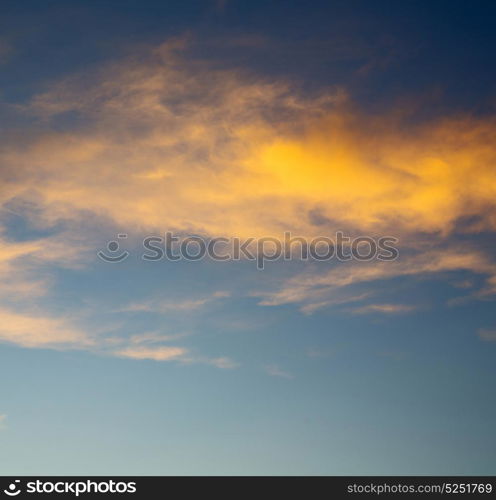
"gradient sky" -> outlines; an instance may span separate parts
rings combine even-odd
[[[496,360],[496,253],[496,123],[495,2],[279,1],[26,1],[3,1],[0,22],[0,474],[156,474],[494,474],[496,461]],[[285,231],[307,238],[344,234],[398,237],[400,256],[395,262],[326,262],[276,261],[258,271],[253,261],[143,262],[139,243],[148,235],[160,236],[170,230],[182,235],[237,238],[282,237]],[[118,264],[103,263],[96,255],[122,232],[129,236],[121,245],[131,256]]]

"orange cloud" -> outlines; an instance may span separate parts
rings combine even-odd
[[[381,116],[369,116],[354,110],[346,103],[345,93],[340,89],[314,97],[302,97],[285,82],[268,82],[231,71],[210,69],[199,63],[180,59],[176,43],[155,49],[143,61],[129,60],[102,67],[98,72],[75,76],[54,85],[53,89],[36,97],[26,111],[49,121],[67,111],[78,113],[88,123],[83,127],[64,132],[49,131],[48,125],[26,143],[3,147],[1,158],[5,171],[17,173],[7,182],[2,198],[4,205],[26,199],[38,206],[49,223],[90,213],[113,220],[117,225],[148,230],[180,229],[216,235],[241,236],[281,235],[285,229],[308,236],[320,234],[323,228],[310,217],[313,212],[335,229],[405,233],[420,231],[448,235],[458,221],[472,219],[472,230],[494,229],[496,221],[494,202],[496,191],[496,152],[493,145],[496,129],[494,119],[457,116],[405,127],[396,112]]]
[[[403,275],[465,268],[488,275],[488,291],[495,290],[496,274],[491,259],[476,252],[438,252],[432,251],[461,225],[467,232],[494,231],[496,224],[495,198],[496,192],[496,122],[487,117],[450,116],[408,126],[397,111],[373,117],[354,109],[343,90],[338,88],[306,97],[286,82],[270,81],[236,71],[213,69],[201,62],[184,59],[179,52],[184,42],[175,40],[137,56],[55,82],[49,90],[36,96],[22,111],[38,120],[28,135],[3,144],[0,155],[2,183],[0,206],[20,210],[39,224],[51,225],[61,220],[75,221],[91,217],[95,225],[110,223],[130,231],[181,230],[215,236],[261,237],[280,236],[287,230],[303,236],[330,235],[336,230],[390,234],[415,247],[415,234],[430,234],[429,242],[419,257],[397,263],[376,263],[313,277],[304,276],[290,280],[263,300],[263,304],[302,302],[308,310],[330,303],[322,288]],[[69,111],[80,120],[62,132],[50,124]],[[4,253],[30,250],[5,248]]]

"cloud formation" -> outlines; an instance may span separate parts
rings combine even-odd
[[[215,69],[180,56],[185,42],[175,41],[163,45],[138,58],[121,61],[54,83],[51,89],[36,96],[24,111],[41,120],[29,139],[3,145],[1,158],[8,180],[2,203],[14,206],[27,198],[50,224],[89,212],[127,228],[193,231],[218,236],[281,236],[286,229],[311,237],[331,228],[404,234],[418,231],[447,236],[462,219],[468,232],[495,228],[496,156],[493,145],[496,128],[494,119],[463,116],[443,117],[426,123],[408,124],[400,109],[381,116],[367,116],[352,107],[341,89],[326,90],[317,95],[304,95],[285,82],[275,82],[239,72]],[[69,114],[72,118],[61,131],[54,124]]]
[[[339,264],[326,272],[306,272],[288,279],[279,289],[272,291],[260,291],[257,296],[262,297],[260,304],[266,306],[274,306],[291,303],[301,304],[302,312],[313,312],[317,309],[331,305],[357,302],[373,295],[374,288],[382,281],[400,277],[419,276],[431,276],[441,273],[467,271],[486,276],[486,285],[476,295],[486,296],[494,294],[496,279],[496,266],[490,258],[483,253],[473,250],[469,248],[444,248],[418,252],[417,254],[406,256],[393,262],[358,262]],[[347,291],[352,287],[358,285],[362,286],[360,294]],[[375,306],[369,305],[354,310],[363,312]],[[391,310],[396,310],[401,306],[395,305]]]
[[[377,302],[359,305],[374,294],[366,285],[401,276],[431,275],[454,271],[467,271],[485,276],[485,287],[473,293],[488,297],[496,291],[496,266],[491,257],[467,243],[465,247],[449,244],[456,235],[495,231],[496,153],[494,146],[496,123],[492,117],[447,116],[414,123],[402,108],[373,117],[354,107],[345,90],[336,87],[309,94],[284,81],[275,81],[237,70],[219,69],[185,55],[187,41],[178,39],[127,58],[57,81],[16,110],[31,124],[22,134],[8,130],[0,144],[1,207],[0,274],[3,284],[1,294],[34,300],[49,290],[49,277],[41,271],[47,263],[75,262],[94,231],[104,228],[140,232],[173,230],[185,233],[244,238],[270,236],[281,237],[285,231],[307,237],[334,235],[335,231],[397,235],[410,252],[396,262],[351,263],[315,273],[311,271],[286,279],[272,290],[259,291],[260,305],[271,306],[294,303],[306,314],[330,305],[358,303],[350,312],[405,312],[409,306]],[[72,345],[90,349],[96,340],[63,318],[5,307],[0,312],[0,339],[31,347]],[[116,356],[163,361],[188,358],[187,351],[179,347],[141,345],[133,342],[114,351]],[[15,214],[37,229],[65,228],[63,235],[21,242],[4,237],[6,214]],[[193,311],[222,296],[171,302],[133,303],[126,312]],[[233,364],[228,358],[216,357],[207,362],[225,369]],[[88,218],[93,222],[81,234],[66,228],[80,226]],[[364,285],[362,290],[350,290],[353,285]]]

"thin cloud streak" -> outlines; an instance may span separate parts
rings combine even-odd
[[[353,314],[368,314],[372,313],[391,314],[398,314],[412,312],[417,308],[415,306],[402,304],[367,304],[369,305],[348,309]]]
[[[496,342],[496,329],[481,329],[478,331],[478,335],[481,340],[489,342]]]
[[[405,276],[437,275],[441,273],[455,271],[470,271],[474,273],[489,276],[483,289],[485,294],[495,293],[494,283],[496,276],[496,265],[484,254],[466,249],[443,249],[424,252],[414,256],[404,257],[394,262],[341,263],[326,273],[306,273],[290,278],[279,290],[259,292],[258,296],[263,298],[259,304],[266,306],[276,306],[290,303],[303,304],[303,310],[310,313],[320,308],[339,303],[353,302],[357,300],[356,296],[350,295],[348,300],[342,296],[342,291],[353,285],[363,285],[371,288],[379,281]],[[326,295],[330,297],[327,301],[323,299]],[[372,290],[365,292],[371,294]]]
[[[162,346],[160,347],[131,347],[115,351],[113,354],[118,357],[133,358],[131,359],[143,360],[166,361],[175,360],[179,359],[187,354],[187,350],[179,347],[170,347]]]
[[[267,365],[265,368],[265,372],[269,375],[275,377],[282,378],[290,380],[295,378],[292,374],[286,371],[281,369],[278,365],[272,364],[271,365]]]

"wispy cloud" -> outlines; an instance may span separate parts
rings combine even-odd
[[[330,296],[329,291],[324,288],[320,290],[315,290],[312,296],[312,300],[300,306],[300,311],[306,314],[313,314],[316,310],[332,306],[337,306],[365,300],[371,296],[371,292],[367,292],[356,294],[350,294],[343,292],[338,296]],[[259,305],[275,305],[269,301],[262,300]],[[266,295],[270,297],[270,294]]]
[[[482,328],[484,329],[479,329],[478,334],[479,338],[484,341],[492,342],[496,342],[496,329],[488,329]]]
[[[61,349],[74,348],[89,348],[95,345],[95,339],[82,330],[74,327],[68,319],[47,316],[31,312],[22,313],[18,311],[14,311],[3,308],[0,308],[0,340],[26,347],[44,347]]]
[[[258,292],[262,298],[260,305],[275,306],[290,303],[300,304],[303,312],[313,312],[319,308],[335,304],[344,304],[359,300],[359,295],[344,291],[349,287],[356,285],[368,286],[364,293],[373,295],[374,291],[372,286],[381,281],[404,276],[433,275],[453,271],[469,271],[487,276],[485,293],[492,293],[494,288],[493,282],[496,276],[496,265],[485,255],[477,251],[466,249],[440,249],[425,251],[412,256],[403,257],[395,262],[380,262],[342,263],[337,265],[326,273],[305,273],[288,279],[279,290]],[[382,312],[393,312],[394,308],[395,307],[382,307]],[[381,305],[372,305],[368,307],[379,312]],[[367,312],[366,308],[361,312]]]
[[[207,304],[217,300],[229,297],[230,293],[226,291],[218,291],[202,297],[190,299],[190,298],[176,300],[153,298],[146,301],[133,303],[118,310],[124,312],[144,312],[165,313],[173,311],[182,312],[194,311],[202,308]]]
[[[329,358],[334,356],[336,351],[328,349],[320,348],[311,347],[313,348],[308,348],[306,351],[306,355],[310,358]]]
[[[238,363],[231,359],[227,357],[219,357],[217,358],[206,359],[205,361],[206,363],[221,369],[233,369],[239,367],[239,363]]]
[[[158,347],[129,347],[124,349],[118,350],[113,353],[115,356],[143,360],[167,361],[180,359],[186,355],[188,351],[184,348],[178,347],[156,346]]]
[[[269,375],[275,377],[283,378],[288,379],[292,379],[295,377],[290,373],[280,368],[278,365],[274,364],[270,364],[265,367],[265,372]]]
[[[234,369],[241,365],[228,357],[221,357],[211,358],[192,354],[188,349],[181,347],[176,347],[160,345],[152,345],[140,346],[132,345],[122,349],[111,351],[111,355],[119,357],[141,360],[151,360],[163,362],[166,361],[175,361],[186,364],[201,364],[210,365],[220,369],[227,370]]]
[[[414,311],[417,307],[411,305],[397,304],[369,304],[364,306],[348,309],[351,313],[356,314],[367,314],[371,313],[392,314],[397,314],[410,312]]]
[[[153,344],[167,342],[175,340],[181,339],[190,335],[190,333],[182,333],[168,334],[164,334],[160,332],[148,332],[144,333],[133,335],[128,339],[131,344]]]

